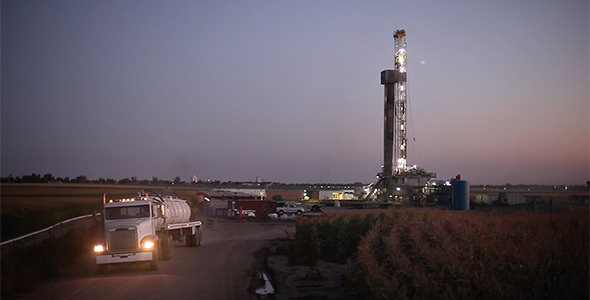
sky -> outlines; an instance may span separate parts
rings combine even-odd
[[[254,181],[258,176],[266,181],[293,183],[330,183],[373,182],[383,163],[383,87],[380,83],[380,71],[393,68],[393,33],[400,28],[406,30],[409,141],[408,162],[436,173],[438,179],[454,178],[458,173],[472,184],[584,184],[590,179],[589,46],[589,2],[584,0],[413,1],[197,1],[107,0],[103,1],[1,0],[1,176],[52,173],[55,177],[122,178],[130,177],[192,180],[192,176],[223,181]]]

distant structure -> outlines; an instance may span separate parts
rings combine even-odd
[[[371,191],[367,197],[375,200],[403,202],[409,201],[418,196],[421,188],[436,174],[430,173],[414,165],[408,168],[407,115],[407,59],[406,36],[405,30],[397,30],[394,34],[394,69],[381,71],[381,83],[384,87],[384,161],[382,172],[378,174],[379,180],[371,186]]]
[[[407,117],[407,108],[406,59],[406,47],[405,30],[398,30],[394,35],[395,54],[394,55],[394,70],[385,70],[381,72],[381,84],[385,86],[385,105],[384,152],[385,156],[384,161],[384,168],[383,172],[389,174],[398,174],[407,171],[407,127],[406,123]],[[393,163],[395,163],[395,166],[392,170]]]

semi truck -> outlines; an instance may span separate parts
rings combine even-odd
[[[102,216],[104,231],[103,240],[99,243],[94,245],[97,266],[100,273],[107,271],[109,265],[143,262],[149,263],[151,270],[158,270],[159,260],[170,260],[174,255],[173,241],[184,241],[188,247],[196,247],[200,245],[202,238],[201,221],[191,221],[191,210],[186,200],[173,196],[163,196],[152,191],[141,190],[136,197],[106,200],[103,196],[103,209]]]

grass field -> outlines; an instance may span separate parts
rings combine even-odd
[[[134,196],[140,189],[151,189],[162,194],[175,194],[181,198],[195,202],[197,190],[189,187],[176,187],[168,189],[167,187],[87,184],[16,184],[4,183],[0,185],[1,235],[2,241],[44,228],[65,220],[75,217],[101,211],[103,195],[105,192],[108,198],[127,197]]]

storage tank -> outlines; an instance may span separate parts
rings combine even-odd
[[[185,200],[178,198],[168,197],[164,198],[165,208],[165,224],[175,223],[188,222],[191,216],[191,209]]]
[[[470,210],[469,195],[470,193],[468,181],[462,180],[457,179],[452,181],[452,210]]]

